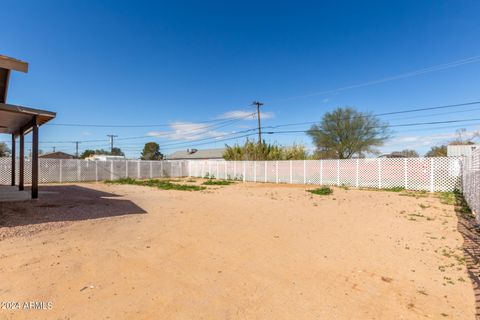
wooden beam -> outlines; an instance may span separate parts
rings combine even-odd
[[[22,128],[20,132],[19,155],[19,190],[22,191],[24,190],[24,160],[25,156],[24,151],[24,129]]]
[[[11,155],[11,186],[15,186],[16,182],[15,180],[16,178],[16,165],[15,167],[16,161],[16,143],[15,134],[12,134],[12,138]]]
[[[14,70],[26,73],[28,72],[28,63],[12,58],[0,55],[0,67],[5,69]]]
[[[10,70],[6,69],[0,68],[0,103],[6,103],[7,96],[8,92],[8,88],[10,75]]]
[[[39,169],[38,157],[39,153],[39,127],[37,122],[37,118],[35,115],[32,130],[32,182],[31,193],[32,199],[38,199],[38,191]]]

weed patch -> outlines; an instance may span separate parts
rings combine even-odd
[[[234,183],[233,181],[229,180],[218,180],[210,179],[202,183],[204,185],[229,185]]]
[[[322,195],[329,195],[333,193],[333,190],[331,188],[327,187],[322,187],[320,188],[309,190],[306,191],[309,192],[313,194]]]
[[[156,187],[160,189],[169,190],[194,191],[197,191],[206,189],[206,187],[191,185],[177,184],[173,183],[168,180],[151,179],[147,180],[138,180],[130,178],[123,178],[115,180],[108,180],[104,183],[113,184],[126,184],[144,186]]]

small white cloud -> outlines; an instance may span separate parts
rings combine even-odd
[[[253,112],[238,110],[232,110],[234,111],[229,111],[222,114],[217,117],[217,119],[238,119],[251,120],[255,120],[256,118],[256,112],[251,111]],[[261,110],[260,115],[262,119],[268,119],[273,118],[274,115],[273,112],[262,112]]]
[[[207,124],[200,123],[184,122],[175,122],[170,125],[171,131],[152,131],[147,133],[147,135],[154,137],[170,139],[171,140],[195,140],[203,138],[220,138],[227,133],[213,130],[209,130],[211,125]]]
[[[94,134],[92,132],[84,131],[80,133],[82,134],[80,135],[86,136],[90,136]]]
[[[455,133],[449,133],[447,134],[437,134],[418,136],[406,136],[394,138],[389,142],[388,141],[387,146],[400,146],[405,148],[418,147],[435,145],[439,143],[444,142],[451,139],[455,137]]]
[[[324,103],[326,103],[330,101],[330,99],[328,98],[326,98],[321,101]]]

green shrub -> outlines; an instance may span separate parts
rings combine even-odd
[[[311,190],[307,190],[307,192],[309,192],[313,194],[322,195],[329,195],[333,193],[333,190],[331,188],[327,187],[322,187],[320,188],[313,189]]]

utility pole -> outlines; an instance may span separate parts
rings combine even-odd
[[[108,135],[106,136],[110,137],[111,151],[112,153],[113,151],[113,140],[115,137],[119,137],[116,135]]]
[[[79,141],[75,141],[76,147],[76,157],[78,160],[79,156],[79,143],[80,143]]]
[[[258,143],[259,145],[262,144],[261,131],[261,125],[260,110],[260,106],[263,106],[264,104],[258,101],[254,101],[252,104],[252,105],[256,105],[257,109],[257,113],[258,127]]]

